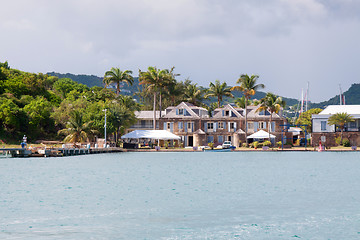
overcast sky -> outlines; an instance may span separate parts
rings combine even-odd
[[[306,89],[308,80],[310,84],[309,100],[316,102],[325,100],[339,93],[339,83],[345,92],[351,84],[360,82],[360,1],[356,0],[183,0],[101,0],[13,0],[2,2],[0,10],[0,62],[8,60],[11,67],[31,72],[47,72],[54,71],[62,73],[89,74],[101,76],[112,67],[133,70],[136,77],[139,69],[146,70],[148,66],[155,66],[159,68],[170,68],[175,65],[175,72],[180,74],[179,81],[187,78],[204,86],[218,79],[233,86],[241,74],[259,74],[259,82],[266,84],[266,90],[287,97],[300,98],[302,88]]]

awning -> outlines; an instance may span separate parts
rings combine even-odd
[[[247,138],[260,139],[269,138],[269,133],[263,130],[259,130],[259,131],[247,137]],[[275,138],[275,136],[271,134],[270,133],[270,138]]]
[[[182,139],[178,136],[166,130],[135,130],[120,137],[123,139],[147,139],[166,140],[178,140]]]

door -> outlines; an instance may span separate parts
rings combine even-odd
[[[193,136],[188,136],[188,146],[192,147],[193,145]]]

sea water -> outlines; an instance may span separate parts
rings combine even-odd
[[[360,154],[356,152],[331,153],[327,152],[223,152],[219,153],[207,152],[189,152],[179,153],[123,153],[79,156],[56,158],[0,158],[0,239],[360,239]]]

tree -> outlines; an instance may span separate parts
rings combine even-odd
[[[172,72],[174,68],[172,68],[170,72],[168,69],[165,69],[161,70],[154,67],[149,66],[151,67],[148,67],[148,71],[144,72],[139,71],[139,77],[140,85],[146,85],[146,90],[152,92],[154,97],[153,104],[153,109],[154,113],[153,120],[153,128],[156,129],[156,101],[157,93],[161,94],[160,95],[160,114],[161,112],[161,95],[163,87],[166,86],[166,82],[169,82],[174,76]]]
[[[233,97],[232,93],[231,92],[231,87],[228,87],[225,81],[224,83],[223,81],[222,85],[218,79],[217,81],[216,79],[215,84],[211,82],[210,81],[209,88],[207,91],[207,95],[206,93],[205,98],[212,97],[216,97],[218,102],[218,107],[220,107],[223,96],[226,96]]]
[[[73,111],[70,118],[66,128],[59,131],[58,130],[58,134],[65,134],[66,136],[64,140],[65,142],[69,142],[74,143],[75,146],[77,144],[75,143],[80,143],[88,141],[89,139],[93,137],[93,135],[97,134],[97,132],[92,126],[92,122],[85,122],[84,123],[82,114],[78,111]]]
[[[342,143],[343,137],[343,131],[345,127],[345,124],[355,121],[355,120],[351,115],[346,113],[347,112],[342,112],[344,113],[339,113],[333,114],[333,115],[329,117],[328,122],[329,125],[335,125],[339,126],[339,127],[341,131],[341,138],[340,142]]]
[[[105,73],[103,81],[106,85],[107,86],[112,83],[116,83],[116,90],[117,96],[120,92],[120,83],[124,82],[128,84],[128,85],[132,85],[134,81],[132,75],[131,77],[132,71],[128,70],[122,71],[118,68],[111,68],[111,70],[106,72]]]
[[[244,95],[246,100],[248,100],[255,94],[258,89],[265,88],[265,84],[257,84],[257,81],[259,77],[258,75],[253,75],[249,76],[246,74],[242,74],[236,83],[240,85],[241,86],[235,86],[230,90],[235,90],[242,91]],[[245,131],[246,137],[248,132],[247,119],[247,101],[245,101]],[[247,136],[246,138],[246,143],[247,141]]]
[[[204,95],[204,93],[202,89],[198,87],[197,88],[197,84],[190,84],[185,87],[184,97],[187,102],[188,102],[198,106],[201,105],[201,104],[204,99],[203,93]]]
[[[268,126],[269,140],[271,139],[270,137],[270,133],[271,129],[273,131],[271,128],[272,117],[273,113],[278,113],[281,109],[281,108],[285,106],[285,102],[283,101],[281,97],[279,97],[272,93],[267,93],[265,97],[260,100],[260,104],[258,109],[257,110],[258,112],[263,111],[268,111],[270,114],[270,120]]]
[[[70,92],[74,90],[76,90],[81,93],[89,90],[89,89],[86,85],[80,84],[76,82],[71,79],[67,78],[61,78],[54,83],[53,88],[55,91],[56,92],[60,94],[63,99],[65,99]]]
[[[245,101],[247,102],[247,104],[246,102],[247,106],[252,104],[252,101],[248,99],[245,98],[245,96],[240,97],[242,98],[237,98],[235,101],[235,103],[237,107],[245,109],[246,105],[245,106]]]
[[[313,114],[317,114],[321,112],[323,110],[319,108],[313,108],[315,109],[311,109],[301,114],[298,118],[295,123],[298,125],[307,125],[306,130],[309,133],[313,132],[312,131],[312,116]],[[301,127],[304,128],[305,131],[305,127]]]
[[[32,133],[35,137],[39,135],[44,135],[54,129],[54,120],[50,117],[53,110],[53,108],[50,102],[45,99],[44,97],[38,96],[37,98],[29,102],[29,104],[25,105],[23,109],[27,114],[29,119],[29,127],[32,131]],[[54,134],[57,132],[53,132]]]

